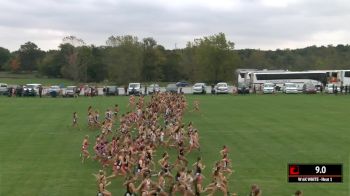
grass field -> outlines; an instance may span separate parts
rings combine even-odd
[[[50,78],[38,77],[34,74],[29,73],[23,74],[16,74],[5,72],[0,72],[0,83],[5,83],[9,85],[23,85],[31,83],[37,83],[41,84],[45,86],[57,85],[61,85],[61,84],[66,86],[69,85],[73,85],[74,83],[73,81],[65,79]]]
[[[192,153],[189,159],[191,164],[198,155],[202,156],[207,167],[203,174],[208,177],[214,162],[220,158],[218,152],[224,144],[229,146],[231,158],[235,172],[230,179],[230,190],[243,196],[247,196],[252,183],[258,184],[262,188],[264,196],[290,196],[298,189],[304,190],[304,195],[311,196],[341,196],[350,195],[349,172],[350,123],[349,119],[350,107],[350,96],[315,95],[245,96],[206,96],[186,96],[191,104],[196,97],[201,101],[201,114],[195,113],[186,113],[185,122],[192,121],[200,131],[202,151]],[[40,98],[14,98],[0,97],[0,195],[40,196],[67,195],[96,195],[97,187],[92,173],[96,173],[100,169],[98,163],[91,160],[82,165],[79,158],[81,143],[84,135],[89,134],[91,139],[98,132],[89,130],[85,122],[87,108],[90,104],[101,112],[117,103],[122,106],[120,111],[125,112],[125,107],[128,97],[104,97],[69,99]],[[287,164],[292,162],[309,163],[343,163],[344,183],[334,184],[291,184],[287,182]],[[112,180],[112,185],[107,188],[115,195],[120,196],[124,193],[120,178]],[[80,117],[81,131],[70,127],[72,111],[77,111]],[[204,185],[208,184],[210,179],[204,179]],[[159,149],[157,159],[162,151]]]
[[[115,82],[111,81],[104,81],[97,83],[92,83],[84,82],[86,83],[75,82],[75,81],[62,78],[48,78],[36,75],[37,74],[31,73],[23,73],[17,74],[6,72],[4,72],[0,71],[0,83],[5,83],[9,85],[23,85],[33,83],[38,83],[43,85],[44,86],[61,85],[65,86],[74,85],[78,85],[87,84],[100,86],[111,85],[117,85],[121,87],[122,87],[128,84],[116,84]],[[163,87],[165,87],[169,82],[142,82],[142,85],[150,85],[154,83],[156,83]],[[170,83],[174,83],[175,82],[171,82]]]

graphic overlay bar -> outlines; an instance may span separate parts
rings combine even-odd
[[[292,164],[288,164],[288,182],[293,183],[342,183],[343,178],[342,171],[342,164],[302,164],[294,163]]]

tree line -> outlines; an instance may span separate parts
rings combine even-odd
[[[350,45],[324,46],[319,47],[313,46],[300,49],[268,50],[247,49],[235,50],[233,42],[227,40],[224,33],[219,33],[210,36],[206,36],[187,43],[185,48],[169,50],[159,44],[151,37],[140,40],[135,36],[130,35],[116,36],[109,36],[104,46],[87,45],[83,40],[73,36],[64,37],[57,50],[42,51],[34,42],[28,42],[20,46],[19,50],[11,52],[7,48],[0,47],[0,70],[18,73],[35,71],[43,76],[70,79],[77,82],[106,82],[120,84],[125,84],[133,81],[148,82],[167,82],[185,80],[192,82],[200,81],[211,83],[222,81],[235,81],[234,71],[239,68],[272,69],[303,70],[332,69],[349,69],[350,55]]]

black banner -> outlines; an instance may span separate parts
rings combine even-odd
[[[342,181],[342,164],[299,164],[296,163],[292,164],[288,164],[288,182],[297,183],[341,183]]]

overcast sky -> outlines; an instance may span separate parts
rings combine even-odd
[[[22,44],[28,41],[35,42],[42,50],[55,49],[61,43],[64,36],[73,35],[83,39],[87,44],[104,45],[107,38],[112,35],[124,35],[129,34],[137,36],[141,39],[145,37],[154,37],[158,43],[169,49],[185,47],[186,42],[192,41],[196,38],[221,32],[225,33],[229,40],[234,42],[237,49],[247,48],[268,49],[300,48],[312,45],[350,44],[350,0],[344,0],[170,0],[45,0],[0,0],[0,46],[16,51]]]

